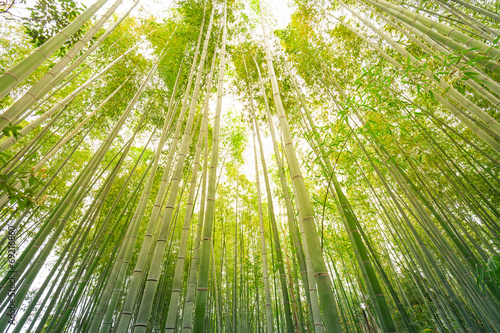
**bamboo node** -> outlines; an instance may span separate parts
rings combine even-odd
[[[63,31],[58,32],[66,37],[67,40],[69,38],[67,34]]]
[[[5,72],[7,73],[4,73],[4,75],[8,75],[13,77],[17,82],[18,80],[18,78],[13,74],[9,72]]]
[[[47,58],[47,54],[42,50],[41,49],[37,49],[36,51],[42,53],[44,57],[44,59]]]

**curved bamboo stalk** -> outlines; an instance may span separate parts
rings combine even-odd
[[[102,70],[97,74],[93,76],[63,99],[55,104],[55,105],[40,116],[32,122],[19,131],[20,137],[24,136],[39,126],[47,119],[60,112],[68,105],[73,101],[75,97],[83,91],[87,89],[93,82],[101,77],[106,73],[118,62],[122,59],[129,53],[141,44],[142,40],[138,43],[137,43],[123,54],[121,55]],[[10,147],[19,140],[12,136],[3,141],[0,145],[0,152],[4,151]],[[134,70],[132,74],[136,71]]]
[[[264,43],[269,74],[272,85],[274,99],[285,141],[288,160],[294,186],[297,191],[297,198],[302,214],[302,221],[307,239],[315,279],[318,290],[318,294],[321,306],[330,311],[330,315],[324,317],[326,331],[341,332],[340,321],[331,282],[320,247],[319,241],[312,211],[303,177],[302,177],[289,126],[281,100],[279,88],[274,71],[271,53],[270,53],[267,30],[265,24],[263,11],[261,10],[261,18],[262,28],[264,32]]]
[[[271,224],[273,236],[273,240],[275,245],[276,257],[283,300],[285,321],[286,325],[286,332],[292,333],[295,331],[292,319],[292,314],[291,312],[285,273],[278,231],[274,211],[273,198],[270,187],[268,173],[259,128],[255,116],[255,110],[252,111],[255,124],[254,123],[256,134],[258,139],[260,155],[263,170],[264,180],[266,190],[268,207],[268,212]],[[251,104],[253,110],[253,95],[251,92]]]
[[[65,42],[85,24],[93,15],[100,8],[108,1],[106,0],[98,0],[80,15],[71,23],[57,34],[48,40],[46,42],[18,64],[7,71],[0,76],[0,99],[2,99],[14,89],[18,85],[23,81],[47,59]],[[9,124],[9,119],[0,118],[0,129],[4,129]]]
[[[252,116],[253,142],[253,146],[255,166],[255,171],[258,207],[259,225],[261,251],[262,265],[264,285],[265,297],[266,328],[268,333],[273,332],[274,330],[270,291],[269,285],[268,266],[266,250],[265,232],[264,227],[260,186],[259,176],[258,161],[255,136],[256,135],[255,130],[256,125],[254,116]]]
[[[207,200],[204,224],[200,250],[200,264],[198,270],[197,291],[193,324],[193,332],[200,333],[204,332],[205,324],[205,316],[207,303],[208,283],[212,238],[212,231],[215,212],[215,201],[219,145],[220,127],[220,119],[222,104],[224,76],[225,72],[226,60],[227,14],[226,1],[224,1],[224,13],[223,20],[222,45],[220,50],[219,75],[218,80],[216,109],[214,119],[212,143],[212,149],[208,182]]]
[[[14,122],[32,105],[42,97],[41,92],[48,88],[48,84],[52,82],[56,78],[57,74],[63,70],[83,48],[99,30],[114,12],[123,0],[116,0],[114,4],[107,11],[89,30],[79,41],[75,43],[71,49],[41,78],[19,99],[6,111],[1,115],[0,130],[4,128],[6,124]]]
[[[460,110],[453,105],[437,92],[432,88],[428,91],[432,92],[437,101],[443,105],[447,109],[463,123],[467,127],[483,141],[491,147],[496,153],[500,154],[500,143],[466,117],[461,110]],[[365,42],[380,53],[383,58],[401,70],[404,66],[381,49],[368,39],[346,23],[342,23],[343,25],[359,37]]]
[[[284,195],[289,231],[291,236],[291,240],[295,249],[297,258],[299,264],[299,268],[306,296],[308,306],[313,317],[313,312],[311,306],[311,296],[309,292],[308,279],[308,275],[304,253],[291,201],[288,187],[285,176],[283,162],[281,158],[277,143],[275,131],[272,119],[273,119],[270,111],[264,86],[259,66],[254,57],[253,59],[259,76],[259,84],[265,107],[268,120],[268,125],[273,143],[274,152],[277,164],[281,187]],[[315,316],[320,318],[322,316],[318,312]],[[315,303],[317,303],[317,295],[316,298]]]
[[[185,258],[188,244],[189,228],[194,208],[194,203],[193,203],[200,161],[200,157],[204,139],[207,134],[208,126],[208,110],[209,98],[211,93],[213,73],[214,73],[215,63],[216,58],[214,49],[210,73],[207,82],[207,90],[204,102],[202,119],[198,141],[196,147],[195,157],[193,165],[192,177],[184,221],[183,231],[181,236],[180,245],[178,252],[172,288],[166,322],[165,332],[173,333],[175,329],[175,320],[177,316],[178,305],[179,301],[182,283],[182,276],[184,271]]]
[[[470,101],[468,99],[442,79],[436,78],[427,68],[422,71],[430,80],[443,89],[443,95],[449,98],[460,105],[464,109],[469,111],[479,119],[498,137],[500,137],[500,123],[476,105]],[[424,68],[423,64],[395,42],[388,36],[349,7],[345,5],[342,1],[340,1],[341,5],[352,13],[352,14],[386,41],[404,57],[409,57],[411,63],[420,68]]]
[[[496,21],[496,22],[500,22],[500,15],[499,15],[488,10],[482,8],[471,3],[461,0],[451,0],[462,5],[468,8],[492,19]]]
[[[27,255],[27,259],[31,259],[38,247],[42,245],[43,241],[48,235],[54,226],[55,222],[60,219],[60,222],[48,242],[40,252],[39,260],[34,263],[30,269],[19,291],[15,296],[15,301],[18,305],[24,299],[31,285],[41,268],[45,260],[50,253],[58,237],[62,232],[74,209],[75,205],[79,200],[71,202],[67,210],[66,208],[67,204],[62,206],[57,211],[51,219],[52,223],[52,227],[46,229],[38,241],[38,246],[28,250],[31,255]],[[87,186],[89,182],[93,172],[97,167],[112,143],[120,129],[131,112],[156,69],[158,64],[158,61],[151,69],[144,79],[138,91],[132,99],[113,129],[103,143],[94,157],[88,165],[83,174],[81,186],[75,187],[71,193],[71,197],[79,198],[84,194],[84,190]],[[0,329],[4,329],[8,323],[9,319],[7,315],[3,315],[0,321]],[[18,275],[27,267],[29,260],[17,265]],[[5,299],[9,291],[4,287],[0,293],[1,297]]]

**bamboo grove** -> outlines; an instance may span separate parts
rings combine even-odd
[[[463,0],[332,0],[291,2],[287,10],[267,0],[178,0],[167,4],[144,1],[99,0],[75,11],[73,20],[37,47],[17,20],[3,20],[10,13],[1,12],[0,139],[0,265],[0,332],[412,332],[500,332],[500,3]]]

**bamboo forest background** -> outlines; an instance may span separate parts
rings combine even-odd
[[[274,3],[264,0],[178,0],[170,2],[103,0],[85,2],[41,0],[32,3],[8,2],[1,8],[0,145],[0,286],[0,332],[500,332],[500,2],[480,0],[368,0],[294,1]]]

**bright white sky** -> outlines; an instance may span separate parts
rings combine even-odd
[[[268,8],[273,19],[269,20],[269,24],[276,28],[283,28],[288,24],[292,10],[291,0],[261,0],[264,7]],[[137,17],[149,17],[152,15],[162,19],[166,10],[171,7],[174,2],[173,1],[153,0],[139,0],[139,5],[132,11],[131,15]],[[38,0],[26,0],[25,4],[18,4],[11,9],[11,12],[17,15],[24,17],[29,16],[29,12],[24,9],[34,6]],[[123,0],[122,4],[116,9],[116,14],[123,14],[133,4],[133,0]],[[108,0],[108,2],[101,8],[97,14],[100,15],[110,8],[115,1],[113,0]],[[95,0],[76,0],[76,1],[84,4],[88,7],[97,1]]]
[[[267,1],[261,0],[265,7],[269,8],[270,13],[274,18],[268,23],[277,28],[283,28],[289,23],[291,12],[292,14],[291,4],[289,0],[275,0]],[[140,2],[138,6],[133,11],[131,15],[138,17],[148,17],[151,15],[161,18],[163,12],[172,6],[173,2],[171,1],[155,0],[139,0]],[[124,13],[133,4],[133,0],[124,0],[115,13]],[[108,1],[99,12],[99,13],[103,12],[113,4],[114,0],[108,0]],[[87,7],[95,3],[95,0],[78,0],[87,6]],[[27,0],[28,8],[30,3],[35,3],[37,0]]]

